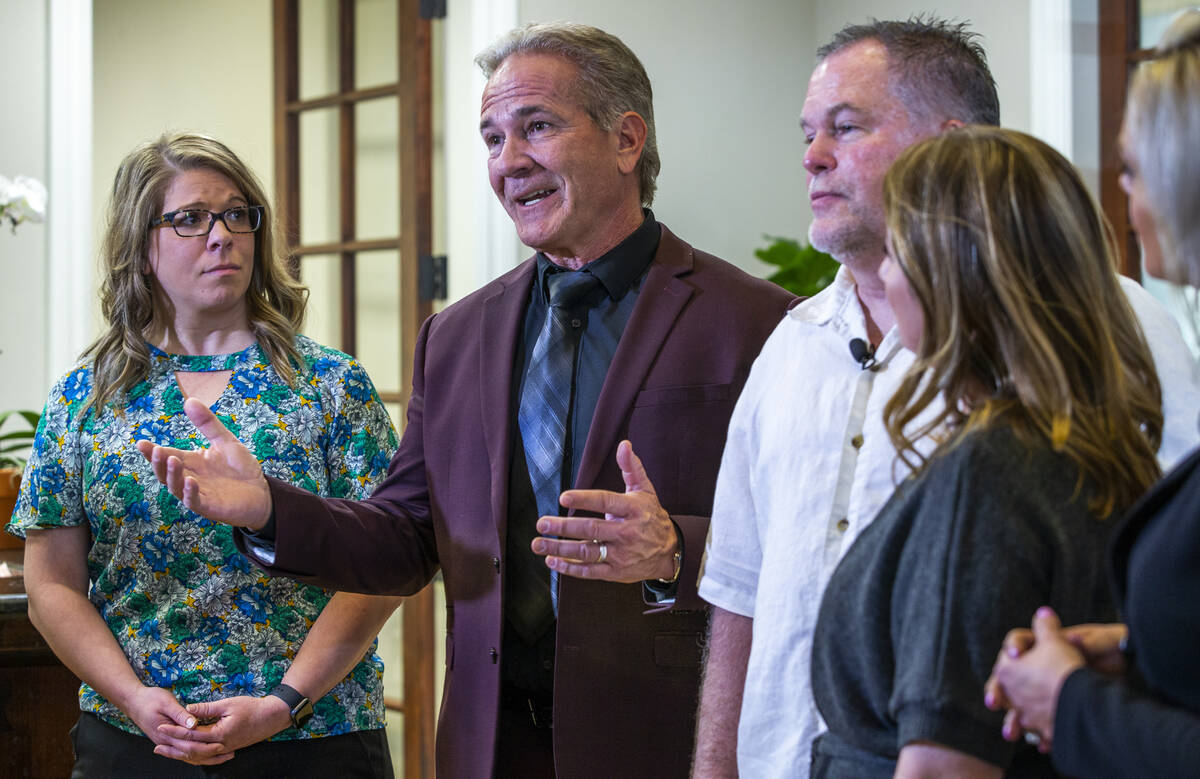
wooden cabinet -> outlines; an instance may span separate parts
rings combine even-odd
[[[60,663],[28,619],[22,578],[17,576],[0,578],[0,777],[27,777],[39,779],[69,776],[74,759],[68,733],[78,717],[78,679]],[[0,550],[0,561],[19,566],[23,553],[18,550]]]

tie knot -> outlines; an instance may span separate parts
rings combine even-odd
[[[580,302],[599,282],[598,278],[585,271],[562,271],[549,274],[547,280],[550,306],[561,308],[571,308]]]

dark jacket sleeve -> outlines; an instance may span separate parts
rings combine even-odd
[[[1083,777],[1183,777],[1200,776],[1200,716],[1151,696],[1123,680],[1107,678],[1086,669],[1078,669],[1063,684],[1057,706],[1052,757],[1056,768],[1065,774]]]
[[[360,501],[324,498],[268,477],[276,523],[274,564],[266,565],[254,554],[247,556],[272,575],[280,575],[339,590],[378,594],[412,595],[431,580],[439,564],[431,511],[423,448],[424,358],[431,317],[421,329],[415,349],[412,396],[407,409],[407,423],[399,448],[390,465],[386,478],[370,498]],[[243,534],[236,533],[237,546],[245,553],[248,549]]]

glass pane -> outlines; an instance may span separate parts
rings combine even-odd
[[[336,107],[303,112],[300,116],[299,125],[300,147],[300,240],[303,245],[320,244],[339,240],[340,200],[337,195],[340,181],[338,170],[338,120]]]
[[[337,0],[302,0],[299,4],[299,96],[303,100],[324,96],[337,91],[338,79],[337,56]]]
[[[434,652],[435,686],[433,699],[435,706],[441,701],[443,692],[445,674],[439,670],[445,668],[445,642],[437,639],[446,634],[446,599],[443,573],[439,570],[433,583],[434,603]]]
[[[341,307],[340,298],[340,262],[337,255],[307,255],[300,258],[300,279],[309,289],[307,313],[303,330],[304,334],[324,345],[341,349],[340,326]]]
[[[398,434],[402,435],[403,433],[406,409],[398,403],[384,403],[385,407]]]
[[[401,340],[399,253],[394,251],[359,252],[356,267],[356,304],[357,358],[380,392],[399,392],[401,388]]]
[[[399,191],[398,98],[383,98],[360,103],[355,106],[356,236],[360,239],[393,238],[399,235]]]
[[[397,3],[393,0],[357,0],[355,8],[355,89],[394,83],[398,80],[398,61],[397,44],[398,30]]]
[[[1140,20],[1140,48],[1155,48],[1163,33],[1170,22],[1179,11],[1194,5],[1195,0],[1140,0],[1139,6]]]

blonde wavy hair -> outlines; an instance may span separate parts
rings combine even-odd
[[[148,375],[150,354],[144,335],[156,312],[150,279],[143,271],[147,268],[150,223],[161,215],[165,193],[173,178],[185,170],[210,169],[229,178],[250,204],[264,206],[262,227],[254,233],[254,266],[246,297],[248,318],[257,341],[279,376],[288,384],[294,382],[299,358],[294,339],[303,322],[308,290],[291,276],[283,259],[276,252],[277,230],[268,198],[259,180],[227,146],[211,137],[175,132],[136,147],[120,164],[113,183],[100,254],[102,278],[100,296],[102,315],[107,329],[84,351],[83,358],[92,362],[93,390],[79,418],[84,419],[89,408],[111,404]]]
[[[1087,482],[1095,491],[1088,508],[1101,518],[1128,506],[1161,475],[1155,455],[1162,438],[1161,389],[1149,348],[1119,282],[1110,227],[1071,164],[1048,145],[1024,133],[992,127],[974,126],[951,131],[911,147],[895,161],[884,180],[884,197],[892,256],[908,279],[926,321],[916,359],[884,411],[885,424],[901,458],[918,472],[926,462],[914,443],[927,435],[941,436],[949,447],[966,432],[1004,423],[1031,446],[1047,443],[1079,465],[1079,489]],[[940,395],[944,405],[936,414],[922,415]]]

